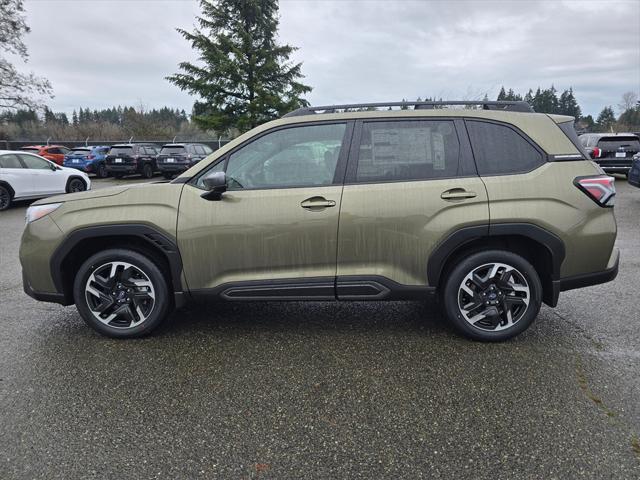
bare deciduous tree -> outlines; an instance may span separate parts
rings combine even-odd
[[[638,93],[631,91],[623,93],[621,101],[618,105],[621,114],[637,106],[638,100]]]
[[[8,59],[0,54],[0,110],[15,110],[20,108],[35,109],[44,107],[43,97],[53,98],[51,85],[47,79],[36,76],[32,73],[20,73]],[[27,49],[22,36],[30,31],[25,20],[23,0],[0,0],[0,52],[14,55],[26,63],[28,59]]]

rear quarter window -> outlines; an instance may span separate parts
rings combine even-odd
[[[466,120],[466,124],[469,135],[478,172],[481,176],[498,175],[514,173],[524,173],[532,170],[544,163],[544,157],[540,151],[514,129],[505,125],[475,120]]]

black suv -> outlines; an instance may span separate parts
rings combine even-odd
[[[121,178],[126,175],[136,174],[140,174],[145,178],[151,178],[157,170],[156,160],[158,155],[158,147],[152,144],[134,143],[113,145],[110,149],[105,160],[107,173],[116,178]]]
[[[213,152],[211,148],[206,145],[199,143],[172,143],[163,145],[163,146],[157,158],[157,167],[163,174],[165,178],[169,179],[176,175],[186,170]]]
[[[580,141],[593,160],[602,167],[605,172],[610,173],[624,173],[628,178],[632,165],[634,155],[640,151],[640,139],[637,135],[630,133],[609,134],[605,133],[599,133],[595,134],[584,134],[579,137]]]

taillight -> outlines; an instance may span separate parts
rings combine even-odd
[[[594,147],[591,154],[592,158],[600,158],[602,154],[602,150],[600,148],[596,147]]]
[[[613,177],[605,175],[600,175],[598,176],[578,177],[574,180],[574,184],[601,207],[613,207],[615,202],[615,196],[616,192],[615,185],[615,180]]]

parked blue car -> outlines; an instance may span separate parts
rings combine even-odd
[[[64,159],[63,166],[80,170],[90,174],[94,174],[100,178],[104,178],[108,176],[105,163],[106,155],[111,146],[89,146],[87,147],[76,147],[66,154]]]
[[[628,178],[628,183],[636,187],[640,188],[640,153],[634,156],[632,166]]]

